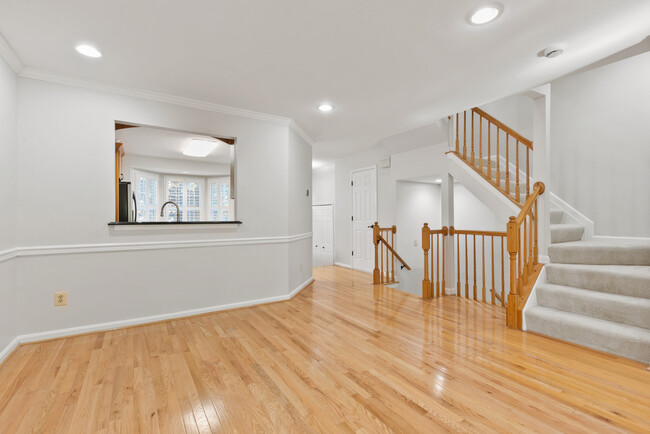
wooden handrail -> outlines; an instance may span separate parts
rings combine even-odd
[[[396,225],[382,229],[376,221],[371,227],[373,230],[373,241],[375,252],[375,266],[373,272],[373,284],[388,284],[396,282],[395,278],[394,261],[396,259],[408,270],[412,270],[393,248],[395,239]],[[390,242],[386,239],[390,237]],[[382,236],[382,232],[386,237]]]
[[[491,123],[496,125],[497,127],[513,137],[521,143],[525,145],[532,150],[533,148],[533,142],[495,118],[479,108],[475,107],[470,110],[487,120]]]
[[[490,236],[507,236],[507,232],[492,231],[474,230],[459,230],[450,225],[449,230],[449,235],[459,234],[464,235]]]
[[[407,270],[411,270],[411,268],[406,263],[393,248],[381,235],[378,235],[378,240],[384,243],[384,244],[387,248],[395,257]]]
[[[520,212],[516,218],[517,225],[521,225],[521,224],[524,219],[530,212],[532,208],[535,204],[539,196],[544,193],[545,189],[545,184],[541,182],[536,182],[533,187],[533,191],[532,192],[522,207]]]

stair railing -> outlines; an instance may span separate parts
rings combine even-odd
[[[373,284],[388,284],[395,283],[395,271],[394,267],[396,258],[402,264],[402,268],[411,269],[397,253],[394,248],[394,244],[396,231],[396,226],[385,228],[381,228],[377,221],[371,227],[373,230],[373,240],[375,251],[375,266],[373,272]]]
[[[456,237],[457,270],[456,293],[459,297],[463,297],[463,288],[465,298],[480,301],[494,305],[499,304],[505,307],[505,289],[506,285],[505,276],[505,255],[504,244],[507,234],[506,232],[475,230],[460,230],[450,226],[448,235]],[[480,297],[477,282],[480,275]],[[480,259],[480,270],[478,266],[477,253]],[[470,290],[470,281],[473,282]],[[464,274],[464,287],[462,283]],[[490,293],[489,299],[486,291]],[[462,268],[465,273],[460,273]],[[464,255],[460,254],[464,249]]]
[[[446,285],[445,276],[445,239],[449,232],[447,227],[443,225],[442,229],[430,230],[428,223],[424,223],[422,230],[422,248],[424,252],[424,275],[422,287],[422,298],[428,298],[439,297],[444,294],[444,290]],[[434,273],[435,275],[435,283],[434,280]]]
[[[455,150],[451,151],[464,161],[495,187],[521,208],[531,193],[530,159],[533,148],[533,142],[484,111],[476,107],[454,115],[455,123]],[[519,156],[525,152],[525,173]],[[506,163],[503,167],[506,176],[503,175],[501,162],[502,154]],[[492,162],[492,155],[496,156],[496,162]],[[511,171],[516,179],[511,181]],[[515,149],[511,150],[511,140]],[[511,163],[515,168],[510,170]],[[468,110],[470,115],[468,126]],[[460,122],[462,114],[462,129]],[[487,161],[484,164],[484,154]],[[468,140],[469,138],[469,154],[468,151]],[[493,163],[495,166],[493,175]],[[470,132],[468,138],[468,128]]]
[[[526,201],[517,217],[511,216],[507,225],[507,246],[510,261],[510,289],[507,304],[507,325],[511,328],[522,329],[522,309],[530,291],[529,278],[540,271],[538,260],[538,199],[545,189],[545,185],[541,182],[536,182],[530,195]]]

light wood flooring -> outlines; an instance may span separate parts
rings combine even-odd
[[[107,432],[300,432],[510,432],[650,432],[650,374],[642,364],[533,334],[506,329],[503,309],[451,296],[427,301],[390,288],[369,285],[372,276],[336,267],[315,269],[316,282],[291,301],[22,346],[0,367],[0,432],[102,433]]]

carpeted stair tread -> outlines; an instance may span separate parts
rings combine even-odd
[[[594,240],[558,243],[550,245],[548,249],[551,263],[580,264],[607,265],[650,265],[650,241],[642,240],[633,240],[627,241],[598,239],[600,240]]]
[[[536,292],[538,305],[549,308],[632,326],[650,329],[650,299],[626,296],[559,285],[545,283],[539,285]]]
[[[581,240],[584,232],[584,226],[580,225],[572,224],[550,224],[551,238],[551,244],[559,243],[563,243]]]
[[[603,265],[559,264],[552,263],[545,265],[546,279],[548,283],[573,287],[584,289],[628,296],[650,299],[650,266]]]
[[[528,330],[553,337],[632,359],[645,363],[650,362],[650,330],[603,320],[573,313],[565,312],[540,306],[535,306],[527,310],[526,321]]]
[[[559,224],[563,221],[562,220],[564,213],[562,210],[558,209],[551,209],[550,212],[550,224]]]

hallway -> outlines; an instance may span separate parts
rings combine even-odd
[[[643,364],[525,332],[506,329],[504,309],[449,296],[425,301],[394,289],[370,285],[371,275],[332,266],[314,269],[315,282],[290,301],[21,346],[0,368],[0,431],[5,432],[262,432],[439,432],[617,432],[650,430],[650,373]]]

